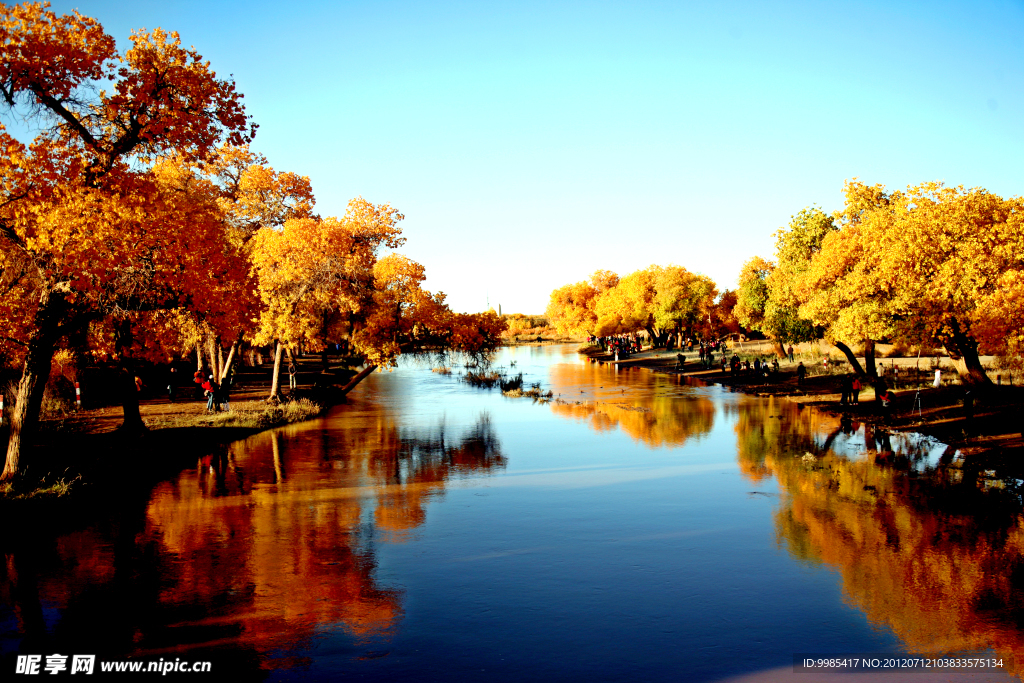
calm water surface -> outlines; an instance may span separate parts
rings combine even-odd
[[[83,520],[80,530],[6,549],[0,618],[6,679],[17,653],[97,653],[103,658],[210,660],[216,681],[231,676],[272,680],[505,681],[541,680],[654,681],[774,680],[792,671],[794,653],[951,653],[982,650],[1009,659],[1024,651],[1024,542],[1018,482],[974,469],[959,455],[925,439],[879,433],[799,409],[795,404],[685,385],[677,377],[584,362],[568,347],[523,347],[501,351],[496,362],[555,392],[559,400],[547,404],[478,389],[414,363],[371,377],[324,419],[255,436],[197,460],[196,466],[98,520]],[[912,681],[946,680],[918,674]]]

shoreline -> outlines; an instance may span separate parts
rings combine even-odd
[[[172,404],[166,397],[140,400],[140,411],[149,428],[139,436],[116,431],[123,417],[120,405],[93,408],[42,421],[33,449],[33,460],[22,483],[0,494],[0,509],[10,513],[30,511],[47,515],[62,513],[82,503],[94,502],[119,486],[156,481],[187,466],[198,457],[196,444],[202,444],[206,454],[267,430],[321,417],[332,407],[347,400],[338,387],[348,376],[335,375],[329,388],[320,386],[319,358],[300,358],[300,386],[283,404],[304,399],[317,404],[288,416],[280,415],[255,425],[232,425],[227,412],[206,417],[205,399],[183,399]],[[616,362],[609,353],[584,354],[593,362],[645,368],[658,373],[679,375],[688,382],[704,386],[718,384],[731,390],[763,397],[778,396],[832,416],[844,416],[895,431],[914,431],[933,437],[966,454],[1024,469],[1024,440],[1020,432],[1024,419],[1024,387],[998,386],[978,404],[969,425],[962,406],[963,388],[957,385],[898,390],[889,414],[883,416],[870,388],[861,391],[862,403],[841,406],[837,385],[842,373],[809,375],[801,388],[796,383],[795,363],[781,362],[780,370],[766,385],[750,375],[702,369],[691,352],[682,371],[677,370],[676,351],[648,350]],[[245,405],[249,417],[284,410],[266,405],[270,368],[262,366],[239,372],[238,388],[232,392],[232,403]],[[506,346],[531,346],[580,342],[543,339],[517,342]],[[183,386],[181,394],[191,394],[192,388]]]
[[[195,389],[190,385],[179,387],[180,398],[172,403],[165,395],[140,399],[140,413],[147,429],[140,433],[127,433],[117,430],[124,418],[121,405],[106,405],[41,419],[21,481],[0,491],[0,512],[55,517],[91,503],[103,503],[105,495],[146,482],[153,482],[191,465],[196,459],[216,452],[229,444],[269,430],[319,418],[346,398],[340,387],[355,373],[332,373],[330,385],[322,386],[319,357],[299,358],[300,384],[277,405],[267,404],[272,366],[248,367],[239,372],[236,389],[231,392],[232,410],[207,414],[205,398],[194,398]],[[6,436],[7,424],[0,434]]]
[[[780,362],[780,371],[764,383],[752,375],[725,373],[718,367],[712,370],[702,370],[694,352],[682,354],[688,358],[682,371],[677,369],[676,351],[648,350],[616,362],[609,353],[586,354],[593,362],[615,364],[621,367],[643,367],[655,372],[678,375],[690,382],[702,385],[718,384],[731,390],[753,395],[782,397],[812,409],[834,416],[845,416],[895,431],[915,431],[935,438],[967,455],[985,456],[995,460],[1018,461],[1024,454],[1024,438],[1020,432],[1024,421],[1024,388],[1012,386],[996,386],[977,401],[970,419],[966,416],[963,401],[965,390],[961,385],[946,384],[938,388],[930,387],[895,389],[896,398],[886,416],[870,387],[862,389],[858,404],[844,405],[839,403],[841,396],[838,384],[844,373],[808,375],[798,388],[795,369],[800,360]],[[886,359],[886,365],[909,366],[918,359]]]

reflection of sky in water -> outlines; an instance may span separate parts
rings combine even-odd
[[[889,436],[891,449],[895,452],[908,455],[913,469],[922,472],[933,469],[939,464],[939,459],[947,449],[947,445],[932,437],[915,433],[891,432]],[[841,434],[830,443],[830,449],[836,454],[851,460],[875,457],[880,446],[877,436],[868,428],[862,425],[857,425],[857,430],[849,434]],[[828,435],[821,435],[818,439],[819,444],[825,444]]]

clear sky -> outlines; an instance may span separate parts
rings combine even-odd
[[[752,255],[773,256],[774,232],[805,206],[839,209],[844,180],[853,178],[897,188],[930,180],[987,189],[1003,196],[1024,194],[1024,2],[1014,2],[470,2],[224,2],[220,1],[53,2],[55,12],[80,11],[99,20],[123,49],[132,28],[162,28],[178,31],[223,77],[232,74],[259,129],[254,145],[276,168],[310,175],[321,215],[341,215],[352,196],[390,203],[405,214],[406,254],[426,265],[429,290],[445,291],[454,310],[478,311],[500,303],[504,312],[542,313],[551,290],[603,268],[624,274],[649,265],[674,263],[710,276],[722,287],[734,287],[741,264]]]

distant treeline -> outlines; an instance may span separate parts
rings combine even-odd
[[[846,354],[856,372],[877,379],[873,352],[876,343],[944,348],[965,384],[990,385],[979,357],[980,350],[1001,355],[1006,363],[1020,365],[1024,342],[1024,201],[1019,197],[1004,199],[983,189],[948,188],[939,183],[926,183],[900,192],[852,181],[845,183],[845,206],[831,215],[811,206],[794,215],[789,225],[777,231],[775,260],[754,256],[741,269],[738,291],[717,293],[714,281],[678,266],[653,266],[621,278],[608,271],[597,271],[590,280],[554,290],[546,313],[558,330],[584,335],[646,330],[656,339],[665,331],[707,338],[740,329],[765,334],[781,356],[784,344],[823,338]],[[852,349],[862,349],[867,363],[862,368]]]

